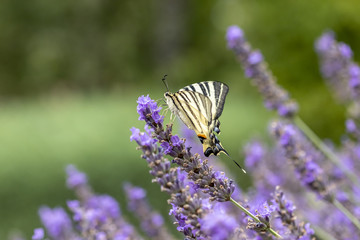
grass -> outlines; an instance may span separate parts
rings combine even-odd
[[[143,122],[137,121],[136,104],[137,95],[126,94],[117,92],[112,94],[73,95],[46,97],[34,100],[3,103],[0,110],[0,239],[5,239],[9,232],[18,229],[24,232],[25,236],[30,237],[34,228],[41,226],[36,212],[41,205],[58,206],[65,206],[66,200],[74,198],[72,192],[66,189],[65,182],[64,167],[68,164],[74,164],[81,170],[87,173],[91,184],[96,192],[110,194],[119,200],[122,210],[127,214],[125,201],[123,197],[122,182],[128,181],[146,188],[152,205],[167,217],[168,209],[163,207],[166,202],[166,194],[160,193],[158,185],[152,184],[146,164],[139,156],[140,152],[135,150],[136,144],[129,142],[130,130],[132,126],[143,128]],[[254,134],[264,132],[270,115],[262,108],[260,100],[249,99],[233,96],[228,98],[221,121],[222,134],[221,139],[224,146],[234,158],[241,158],[240,151],[242,145]],[[250,184],[248,179],[239,178],[238,183],[244,187]],[[226,157],[221,158],[232,167],[231,161],[227,161]],[[162,95],[157,93],[154,98]],[[168,221],[170,227],[173,221]]]

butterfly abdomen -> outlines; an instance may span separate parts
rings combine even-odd
[[[218,139],[214,134],[211,134],[211,137],[205,139],[201,139],[198,134],[198,136],[203,146],[203,151],[205,156],[208,157],[212,154],[214,154],[216,157],[219,153],[223,152],[228,155],[228,154],[224,148],[222,147],[221,143]]]

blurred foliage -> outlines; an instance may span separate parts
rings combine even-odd
[[[222,121],[222,142],[234,152],[255,132],[265,132],[268,115],[261,105],[260,97],[243,76],[243,72],[231,52],[227,50],[224,35],[228,26],[235,24],[240,26],[253,46],[261,50],[280,84],[285,87],[300,104],[300,115],[319,135],[337,141],[344,130],[344,107],[336,103],[320,77],[316,55],[313,49],[314,40],[326,29],[334,29],[339,40],[348,43],[354,51],[356,61],[360,54],[360,16],[358,12],[360,2],[355,0],[338,1],[264,0],[231,0],[191,1],[187,0],[129,1],[92,0],[62,1],[34,0],[30,1],[12,0],[3,0],[0,7],[0,94],[1,98],[0,119],[0,162],[0,215],[0,236],[10,228],[18,227],[29,232],[38,225],[36,211],[40,204],[65,204],[65,199],[71,198],[71,193],[65,190],[63,169],[66,163],[74,163],[89,175],[95,190],[113,195],[122,200],[121,182],[126,180],[147,188],[153,203],[159,210],[164,202],[156,200],[159,195],[159,188],[150,182],[150,175],[145,175],[146,167],[140,160],[134,144],[129,143],[129,129],[132,125],[143,126],[137,121],[135,101],[138,95],[150,93],[153,98],[159,99],[164,88],[160,80],[165,73],[169,75],[168,80],[173,92],[187,84],[207,80],[221,80],[231,86]],[[162,200],[167,197],[161,193]],[[241,185],[248,185],[246,180]]]

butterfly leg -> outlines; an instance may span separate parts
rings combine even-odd
[[[175,115],[171,112],[170,118],[170,122],[173,123],[175,119]]]
[[[162,115],[166,116],[168,112],[169,108],[167,107],[168,108],[164,108],[164,111],[163,109]]]

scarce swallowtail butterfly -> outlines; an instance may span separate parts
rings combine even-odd
[[[204,155],[207,157],[213,154],[216,156],[222,152],[229,156],[229,155],[222,145],[216,134],[220,134],[220,121],[218,120],[223,111],[225,100],[229,90],[229,87],[224,83],[213,81],[203,81],[205,82],[195,83],[187,86],[174,93],[169,92],[169,91],[164,94],[167,104],[172,113],[180,118],[188,128],[194,130],[203,146]],[[244,172],[244,170],[237,162],[233,160]],[[166,74],[163,79],[166,86],[165,80]]]

